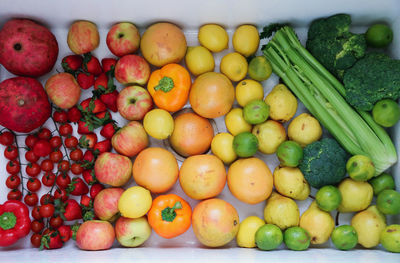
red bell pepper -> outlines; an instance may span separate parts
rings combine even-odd
[[[28,235],[30,231],[31,219],[30,221],[29,210],[25,204],[19,201],[15,200],[10,200],[1,205],[0,206],[0,246],[4,247],[12,245],[20,239]]]

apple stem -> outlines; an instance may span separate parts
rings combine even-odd
[[[154,90],[159,91],[157,90],[162,90],[164,92],[168,92],[173,89],[174,85],[173,79],[169,77],[164,76],[159,82],[160,83],[156,86],[155,86]]]
[[[166,221],[171,222],[175,219],[176,215],[175,209],[181,209],[182,207],[182,206],[181,202],[177,201],[171,209],[171,207],[167,207],[162,210],[161,212],[162,218],[162,220]]]

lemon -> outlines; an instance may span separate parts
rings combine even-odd
[[[152,203],[152,199],[150,191],[142,187],[138,186],[134,186],[125,190],[122,194],[118,202],[118,208],[122,216],[130,218],[138,218],[145,215],[151,207]]]
[[[187,67],[192,74],[196,76],[207,72],[214,71],[215,64],[213,55],[212,54],[208,49],[202,46],[197,46],[193,47],[189,47],[185,57],[185,62]]]
[[[248,131],[248,132],[252,130],[252,125],[246,122],[244,118],[243,111],[241,108],[233,108],[225,117],[225,124],[226,126],[228,131],[234,136],[240,133]]]
[[[235,92],[236,99],[239,105],[243,107],[250,102],[254,100],[262,100],[264,96],[263,86],[258,82],[254,80],[250,79],[246,79],[241,81],[236,85]]]
[[[264,225],[265,225],[265,221],[260,218],[256,216],[250,216],[246,218],[239,224],[239,230],[236,237],[236,241],[239,247],[243,247],[250,248],[256,247],[255,238],[255,234],[260,227]]]
[[[232,42],[234,50],[239,53],[246,57],[250,56],[256,52],[259,46],[260,39],[258,30],[255,26],[251,25],[240,25],[235,31],[232,38]]]
[[[165,110],[161,109],[153,109],[146,114],[143,121],[143,125],[146,132],[148,134],[154,138],[162,140],[163,139],[167,139],[172,133],[174,129],[174,122],[173,118],[169,112]]]
[[[251,60],[248,67],[248,73],[249,77],[253,79],[258,81],[262,81],[266,80],[270,77],[272,72],[272,68],[269,62],[265,57],[266,56],[257,56],[252,59]]]
[[[237,157],[237,156],[233,148],[233,142],[234,136],[228,133],[220,133],[215,136],[214,137],[211,143],[211,149],[212,153],[220,159],[226,164],[228,164],[234,161]]]
[[[198,35],[198,37],[200,44],[208,49],[212,52],[219,52],[227,48],[228,47],[229,37],[226,31],[222,26],[214,24],[208,24],[200,27]]]
[[[237,52],[233,52],[226,54],[221,60],[220,67],[220,71],[224,74],[231,80],[235,82],[241,80],[246,76],[248,68],[248,64],[246,59],[244,56]]]

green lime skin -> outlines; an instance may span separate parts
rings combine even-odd
[[[287,247],[291,250],[300,251],[308,249],[311,239],[309,233],[303,228],[299,227],[295,226],[297,227],[291,227],[287,229],[284,233],[284,242]]]
[[[278,148],[276,153],[281,165],[291,167],[297,167],[302,159],[303,159],[303,150],[302,148],[297,142],[293,141],[284,141],[284,142],[280,144]]]
[[[390,252],[396,253],[400,253],[400,225],[398,224],[393,224],[388,226],[387,226],[381,234],[380,238],[380,242],[385,249]]]
[[[372,115],[375,122],[384,127],[391,127],[393,126],[399,121],[400,117],[400,108],[396,101],[389,99],[383,99],[385,100],[378,101],[374,106],[372,110]]]
[[[253,156],[258,150],[259,143],[257,137],[253,134],[250,132],[243,132],[238,134],[234,137],[233,144],[233,148],[235,152],[239,157],[243,157],[244,158]]]
[[[400,193],[394,190],[390,189],[386,190],[384,190],[377,196],[376,203],[378,210],[385,214],[390,215],[395,215],[400,214]]]
[[[373,163],[369,157],[362,155],[354,155],[348,160],[346,164],[346,168],[347,172],[352,179],[356,181],[366,181],[370,179],[374,176],[375,172],[375,168],[373,164]]]
[[[340,250],[348,250],[352,249],[357,245],[358,241],[358,235],[354,227],[353,227],[349,225],[342,225],[337,227],[333,230],[333,231],[331,235],[331,239],[335,247]]]
[[[379,23],[371,26],[370,26],[366,32],[365,37],[367,44],[368,45],[372,47],[379,48],[384,48],[386,47],[392,42],[393,38],[393,32],[391,28],[388,25]]]
[[[245,105],[243,109],[243,116],[246,122],[247,122],[254,125],[259,124],[264,122],[268,119],[269,115],[269,105],[267,104],[262,100],[254,100]]]
[[[395,183],[393,178],[390,174],[384,173],[382,173],[382,174],[369,180],[368,182],[370,183],[373,188],[374,195],[376,196],[381,192],[386,189],[395,189]]]
[[[338,208],[342,200],[342,197],[340,192],[338,188],[334,186],[330,185],[326,185],[319,189],[316,195],[315,199],[318,206],[321,210],[328,212],[335,210]]]
[[[272,72],[272,68],[268,60],[263,56],[257,56],[253,58],[252,58],[249,64],[248,69],[248,73],[249,77],[257,81],[262,81],[267,80],[270,76]]]
[[[273,250],[277,248],[282,244],[283,240],[283,234],[280,228],[275,225],[271,224],[265,224],[258,229],[255,235],[255,240],[257,247],[261,250],[267,250],[265,251]]]

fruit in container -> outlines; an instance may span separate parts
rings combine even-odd
[[[263,123],[253,126],[252,133],[257,137],[259,144],[259,151],[265,154],[272,154],[276,152],[279,146],[282,142],[286,141],[287,137],[286,135],[286,131],[282,124],[276,121],[272,120],[268,120]]]
[[[161,67],[169,63],[179,63],[184,57],[186,53],[187,48],[187,44],[185,36],[182,31],[179,27],[171,23],[165,22],[160,22],[152,25],[146,29],[142,36],[140,43],[140,48],[141,52],[146,60],[151,64],[157,67]]]
[[[73,75],[68,73],[58,73],[51,76],[46,82],[45,86],[45,90],[48,96],[53,103],[58,107],[62,109],[69,109],[76,105],[80,98],[81,93],[81,89]]]
[[[122,117],[128,120],[133,121],[142,120],[147,112],[151,110],[153,106],[153,102],[151,97],[147,90],[137,85],[132,85],[134,86],[129,86],[122,89],[117,98],[116,102],[118,111]]]
[[[246,76],[248,69],[248,64],[246,58],[240,54],[236,52],[226,54],[221,60],[220,65],[220,72],[227,76],[230,80],[236,82],[242,80]]]
[[[226,183],[226,172],[224,164],[220,159],[213,155],[202,154],[204,155],[197,155],[191,156],[184,160],[180,168],[179,175],[179,180],[182,190],[190,197],[197,200],[206,199],[218,196],[222,191]]]
[[[241,25],[237,27],[232,37],[232,42],[234,50],[239,53],[246,57],[250,57],[249,56],[254,54],[258,49],[260,40],[258,29],[253,25],[247,24],[249,25]]]
[[[393,126],[399,121],[400,117],[400,107],[396,101],[389,99],[385,99],[378,101],[374,106],[372,110],[372,116],[375,122],[384,127],[391,127]]]
[[[92,22],[83,20],[79,20],[72,23],[69,29],[67,37],[67,42],[69,47],[72,52],[79,55],[87,53],[92,51],[96,49],[99,45],[100,37],[96,24]]]
[[[296,98],[286,86],[282,84],[278,84],[272,89],[270,93],[266,96],[264,101],[270,106],[270,112],[269,117],[276,121],[282,122],[286,122],[290,120],[295,114],[297,110],[298,103]]]
[[[353,180],[360,181],[366,181],[372,178],[375,174],[375,169],[374,165],[369,157],[364,155],[354,155],[347,161],[346,165],[346,169],[348,174]]]
[[[392,42],[393,38],[393,32],[391,28],[386,24],[382,23],[377,23],[372,25],[366,30],[365,37],[367,45],[376,48],[384,48],[386,47]]]
[[[271,76],[272,70],[271,64],[269,62],[265,56],[256,56],[250,60],[248,67],[248,74],[250,78],[255,80],[258,81],[262,81],[266,80]]]
[[[185,63],[190,72],[195,76],[197,76],[207,72],[214,71],[215,63],[214,58],[211,52],[206,48],[202,46],[194,46],[192,47],[188,47],[188,49],[185,58]]]
[[[400,193],[392,189],[386,189],[379,193],[376,200],[376,205],[379,211],[385,214],[392,215],[396,215],[400,214]]]
[[[353,227],[349,225],[342,225],[337,227],[332,231],[331,238],[332,242],[337,249],[344,250],[349,250],[353,248],[357,245],[358,241],[358,235],[354,227]]]
[[[146,132],[155,139],[162,140],[166,139],[171,136],[174,129],[174,119],[168,111],[161,109],[154,109],[145,114],[143,121],[143,125]]]
[[[95,220],[87,221],[80,225],[76,234],[76,243],[79,248],[83,250],[92,250],[90,251],[99,250],[103,250],[110,249],[114,243],[115,237],[115,232],[113,226],[107,221]]]
[[[106,43],[109,49],[114,55],[118,57],[122,57],[126,55],[134,53],[139,49],[140,41],[140,35],[139,31],[135,25],[129,22],[120,22],[113,25],[108,32],[106,39]]]
[[[320,139],[322,135],[322,129],[317,119],[307,113],[302,113],[293,119],[290,123],[288,127],[288,137],[292,140],[297,142],[303,147],[307,145]]]
[[[393,178],[394,177],[387,173],[383,173],[380,175],[375,177],[368,181],[371,185],[373,188],[374,195],[376,196],[381,192],[386,189],[395,189],[395,183]]]
[[[51,114],[51,106],[40,82],[35,79],[27,77],[15,77],[2,81],[0,84],[0,97],[2,98],[0,101],[0,124],[9,129],[18,132],[30,132],[44,124]]]
[[[207,72],[197,77],[193,83],[189,95],[189,100],[192,107],[195,112],[201,116],[207,118],[215,118],[220,117],[224,115],[230,111],[234,102],[235,96],[235,91],[231,81],[224,75],[220,73],[214,72]]]
[[[326,185],[319,189],[316,194],[315,199],[318,206],[321,210],[328,212],[330,212],[337,209],[342,201],[342,198],[341,193],[338,188],[332,185]]]
[[[95,175],[98,181],[102,183],[110,185],[116,187],[122,186],[128,182],[131,177],[132,169],[132,164],[131,160],[127,157],[119,154],[108,152],[104,152],[97,157],[94,167],[95,171]]]
[[[192,227],[196,237],[202,244],[208,247],[220,247],[225,245],[235,238],[239,229],[239,217],[235,208],[229,203],[221,199],[213,198],[201,202],[197,204],[193,211],[192,218]]]
[[[249,103],[254,100],[262,100],[264,96],[263,86],[258,82],[254,80],[250,79],[244,79],[237,84],[235,88],[235,97],[239,105],[243,107],[247,105]]]
[[[94,212],[97,217],[101,220],[109,221],[110,222],[114,222],[119,216],[118,201],[124,190],[125,189],[114,187],[110,187],[112,188],[107,188],[102,190],[95,196],[93,204]]]
[[[10,72],[16,75],[35,77],[39,77],[51,71],[57,59],[59,50],[57,40],[50,30],[34,21],[27,19],[11,19],[5,23],[0,32],[0,63]]]
[[[291,227],[287,229],[284,233],[284,242],[288,249],[296,251],[300,251],[305,250],[309,247],[311,239],[309,233],[303,228],[295,226],[296,227]]]
[[[231,134],[235,136],[243,132],[251,132],[252,126],[252,125],[246,122],[243,115],[243,109],[241,108],[234,108],[228,112],[225,116],[225,124],[227,129]]]
[[[268,119],[269,113],[269,106],[262,100],[254,100],[248,103],[247,103],[243,109],[244,120],[245,119],[248,123],[255,125],[256,124],[260,124],[264,122]]]
[[[117,63],[115,67],[115,71],[114,72],[116,80],[120,83],[125,85],[132,84],[145,85],[150,77],[150,66],[146,60],[142,57],[138,55],[133,54],[129,54],[120,58]]]
[[[243,247],[250,248],[256,247],[256,233],[260,227],[261,227],[266,224],[265,223],[262,219],[256,216],[250,216],[246,218],[241,222],[240,221],[239,229],[236,238],[236,242],[239,247]]]
[[[256,204],[266,200],[271,194],[273,186],[273,179],[271,171],[265,162],[257,158],[247,158],[245,159],[240,159],[231,164],[228,171],[227,180],[229,189],[234,196],[241,201],[250,204]]]
[[[276,249],[282,244],[283,240],[283,234],[281,229],[275,225],[271,224],[264,224],[256,231],[255,236],[256,245],[259,249],[268,251]]]
[[[237,134],[234,138],[232,143],[234,151],[239,157],[251,157],[257,152],[259,147],[259,143],[257,137],[253,134],[250,132],[243,132],[238,134]]]
[[[198,33],[198,39],[201,45],[203,46],[212,52],[219,52],[227,48],[228,48],[229,37],[226,31],[222,26],[215,24],[207,24],[200,27]]]
[[[341,193],[342,197],[342,201],[339,206],[338,209],[339,212],[355,212],[363,210],[367,208],[370,204],[372,200],[373,196],[373,188],[368,182],[356,181],[350,178],[346,178],[339,184],[338,188]]]
[[[297,167],[303,158],[303,150],[301,146],[296,142],[292,141],[288,140],[290,141],[285,141],[280,144],[276,152],[276,154],[281,164],[281,165],[291,167]]]
[[[137,247],[143,244],[151,235],[152,229],[147,220],[145,216],[137,218],[133,218],[119,217],[115,224],[115,228],[116,238],[121,245],[125,247]]]
[[[211,144],[211,149],[212,153],[220,159],[226,164],[229,164],[236,160],[237,156],[233,148],[233,144],[234,136],[228,133],[219,133],[213,137]]]
[[[393,224],[388,226],[387,226],[381,234],[380,238],[380,242],[384,248],[388,251],[396,253],[400,253],[400,225],[398,224]]]
[[[276,192],[272,192],[271,196],[267,201],[267,203],[264,209],[264,218],[266,223],[273,224],[277,225],[282,231],[290,227],[297,226],[299,225],[300,215],[299,209],[297,203],[290,198],[283,196]]]
[[[194,155],[202,154],[207,151],[210,147],[214,134],[214,130],[209,120],[200,116],[195,113],[190,112],[186,112],[178,115],[174,121],[174,129],[171,136],[169,137],[169,141],[172,147],[176,152],[182,156],[186,157]]]
[[[136,183],[141,186],[149,190],[153,193],[163,193],[167,191],[173,187],[178,178],[179,170],[178,163],[176,159],[172,153],[167,150],[163,148],[157,147],[151,147],[145,149],[139,153],[134,162],[132,170],[133,177]]]
[[[132,157],[136,155],[148,146],[149,142],[148,136],[143,126],[140,122],[136,121],[131,121],[124,126],[120,129],[112,136],[111,143],[113,147],[118,153],[128,157]]]
[[[123,217],[132,218],[138,218],[143,216],[150,210],[152,203],[152,197],[150,191],[140,186],[132,186],[124,191],[120,198],[118,202],[118,208],[120,212]]]
[[[278,192],[283,195],[292,198],[296,200],[303,200],[307,199],[310,193],[310,187],[308,183],[305,179],[302,173],[299,168],[293,167],[277,166],[273,172],[274,184],[275,187]]]

